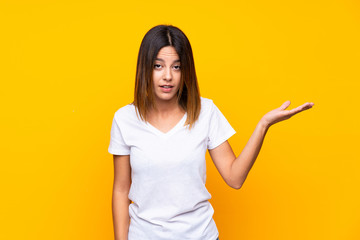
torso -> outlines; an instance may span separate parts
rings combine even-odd
[[[212,217],[214,212],[209,200],[211,195],[206,188],[206,161],[205,156],[207,149],[211,149],[230,137],[234,132],[210,99],[201,98],[201,111],[198,119],[191,130],[185,124],[186,112],[176,107],[170,108],[166,113],[148,115],[148,123],[139,119],[134,105],[127,105],[116,112],[114,118],[113,139],[109,148],[110,153],[118,155],[130,155],[131,175],[131,185],[128,197],[133,202],[129,206],[129,215],[131,219],[129,227],[128,240],[148,240],[152,239],[163,240],[210,240],[218,238],[218,230]]]

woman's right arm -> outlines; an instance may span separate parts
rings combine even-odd
[[[131,202],[128,198],[131,182],[131,178],[130,155],[113,155],[114,163],[114,179],[112,201],[112,208],[113,220],[114,232],[115,240],[128,240],[128,233],[130,220],[129,213],[129,205]]]

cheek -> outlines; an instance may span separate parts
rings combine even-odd
[[[181,77],[179,76],[176,80],[177,90],[180,88],[181,82]]]
[[[181,81],[181,73],[178,73],[174,76],[176,76],[176,80],[179,84]]]
[[[157,84],[158,83],[160,78],[161,78],[161,74],[159,74],[159,72],[154,71],[152,75],[154,85],[155,84]]]

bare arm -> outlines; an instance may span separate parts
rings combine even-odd
[[[131,182],[131,174],[130,159],[129,155],[113,155],[114,163],[114,179],[112,201],[112,208],[113,220],[114,232],[115,240],[127,240],[130,220],[129,213],[129,205],[131,202],[128,198]]]
[[[280,108],[275,109],[264,115],[257,125],[253,133],[240,155],[237,158],[227,140],[214,149],[209,150],[210,155],[215,165],[225,182],[231,187],[236,189],[240,189],[253,165],[261,149],[264,139],[269,127],[275,123],[285,120],[302,111],[310,108],[315,104],[311,103],[306,103],[298,107],[291,110],[285,110],[289,105],[291,101],[286,101]]]
[[[214,149],[209,150],[210,155],[215,165],[226,183],[231,187],[236,189],[240,189],[253,165],[258,155],[260,150],[268,128],[260,122],[259,122],[255,130],[251,136],[248,142],[241,153],[236,159],[236,157],[228,141],[226,141]]]

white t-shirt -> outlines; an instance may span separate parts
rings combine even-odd
[[[206,177],[206,162],[205,158],[206,150],[215,148],[233,135],[235,131],[211,99],[201,98],[201,111],[198,119],[191,130],[185,124],[187,114],[167,133],[162,132],[150,124],[138,119],[134,105],[130,104],[118,109],[115,113],[112,124],[110,143],[108,152],[115,155],[130,155],[131,173],[132,181],[128,198],[134,202],[129,205],[130,224],[128,235],[128,240],[216,240],[219,233],[213,218],[214,211],[209,201],[211,195],[205,187]]]

